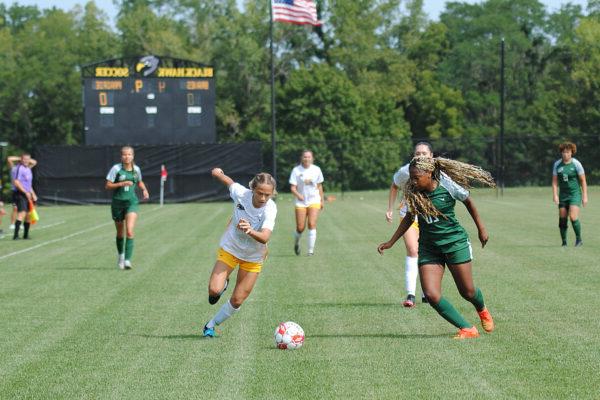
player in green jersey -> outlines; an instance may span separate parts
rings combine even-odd
[[[111,209],[112,217],[115,222],[116,231],[116,244],[118,255],[118,265],[120,269],[131,269],[131,261],[133,253],[134,243],[134,230],[137,217],[139,202],[135,190],[135,186],[139,187],[142,191],[143,200],[147,200],[150,197],[148,191],[143,181],[140,168],[134,164],[134,150],[131,146],[126,146],[121,149],[121,163],[115,164],[107,174],[105,188],[113,191],[112,198]],[[123,229],[125,225],[126,232],[126,240],[124,240]]]
[[[581,225],[579,219],[578,220],[580,208],[588,203],[586,176],[582,165],[578,160],[572,157],[576,154],[577,148],[575,144],[568,142],[560,144],[559,149],[562,157],[554,163],[553,168],[552,184],[553,192],[553,199],[559,208],[559,228],[562,241],[562,246],[567,246],[567,233],[568,227],[567,218],[569,218],[576,236],[575,246],[579,248],[583,243],[581,236]]]
[[[422,288],[431,306],[444,318],[459,329],[455,339],[475,338],[479,336],[477,328],[468,322],[464,318],[441,293],[443,273],[447,264],[461,296],[473,304],[478,312],[483,329],[488,333],[493,331],[494,327],[493,319],[485,306],[481,290],[475,287],[472,278],[472,250],[467,233],[457,221],[454,210],[456,200],[463,202],[477,227],[479,239],[483,248],[488,240],[488,234],[467,189],[470,181],[477,181],[491,186],[495,185],[490,174],[478,167],[456,161],[440,158],[414,157],[409,166],[410,178],[403,189],[409,210],[390,240],[379,245],[378,250],[380,254],[392,247],[395,243],[409,228],[417,214],[419,223],[419,239],[418,262]]]

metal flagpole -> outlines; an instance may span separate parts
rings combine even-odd
[[[271,74],[270,80],[271,88],[271,135],[272,157],[272,174],[275,179],[277,179],[276,145],[276,121],[275,108],[274,67],[273,33],[273,19],[272,0],[269,0],[270,20],[270,52]]]

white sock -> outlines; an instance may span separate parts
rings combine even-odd
[[[299,243],[302,233],[297,231],[294,231],[294,233],[295,245],[299,244]]]
[[[416,284],[418,276],[418,257],[412,257],[406,256],[405,261],[405,281],[406,291],[410,294],[414,296],[416,291]]]
[[[309,229],[308,232],[308,253],[313,253],[316,241],[317,233],[316,229]]]
[[[219,325],[230,317],[240,309],[238,308],[234,308],[228,300],[219,310],[211,320],[207,324],[207,328],[214,328],[215,325]]]

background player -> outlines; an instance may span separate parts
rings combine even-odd
[[[19,159],[18,163],[14,165],[15,157],[9,157],[13,162],[9,161],[9,165],[13,165],[11,171],[11,175],[13,203],[17,211],[13,236],[13,240],[19,239],[19,233],[21,225],[23,226],[23,239],[29,239],[30,219],[29,221],[30,202],[37,202],[37,196],[32,186],[33,177],[31,169],[31,156],[27,153],[23,153]]]
[[[316,241],[317,233],[316,227],[319,214],[324,207],[324,197],[322,184],[324,179],[321,169],[317,166],[313,164],[314,159],[312,151],[308,150],[303,150],[301,157],[301,164],[293,168],[289,180],[292,194],[295,196],[295,207],[296,229],[294,235],[294,251],[296,255],[300,255],[300,250],[299,241],[307,223],[308,223],[308,256],[313,255]]]
[[[105,189],[113,191],[112,196],[111,209],[112,217],[115,222],[116,231],[116,244],[118,255],[118,267],[121,269],[131,269],[132,266],[131,261],[133,255],[134,245],[134,230],[139,208],[139,202],[135,190],[135,186],[139,187],[142,191],[143,200],[147,200],[150,197],[148,191],[142,179],[142,174],[140,168],[134,164],[134,150],[131,146],[126,146],[121,149],[121,163],[115,164],[110,170],[106,178]],[[124,224],[126,231],[126,239],[124,244],[123,232]]]
[[[553,167],[552,178],[553,200],[559,207],[559,228],[562,241],[562,246],[567,246],[567,232],[568,228],[567,217],[571,220],[571,223],[576,236],[575,246],[577,247],[583,244],[581,236],[581,225],[579,219],[578,220],[580,208],[588,203],[586,176],[582,164],[576,159],[572,157],[577,153],[577,148],[574,143],[566,142],[559,145],[559,150],[561,154],[561,158],[554,163]]]
[[[402,237],[404,241],[406,249],[405,268],[405,286],[407,293],[406,300],[402,303],[406,307],[413,307],[415,303],[416,286],[418,274],[418,241],[419,235],[418,222],[415,216],[415,221],[409,228]],[[391,223],[393,219],[393,211],[398,194],[399,188],[403,188],[409,179],[409,163],[403,166],[394,174],[388,197],[388,208],[386,212],[386,220]],[[433,153],[431,145],[426,142],[418,142],[414,148],[414,157],[418,157],[422,156],[429,157],[433,157]],[[407,214],[407,208],[405,202],[401,202],[399,212],[401,219]],[[426,298],[423,293],[421,301],[426,302]]]

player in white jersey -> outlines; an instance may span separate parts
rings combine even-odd
[[[415,307],[415,302],[416,286],[418,275],[418,248],[419,230],[417,221],[415,221],[403,236],[406,249],[405,268],[405,285],[407,293],[407,298],[403,303],[404,307]],[[399,189],[403,188],[410,176],[409,171],[409,163],[402,167],[394,174],[392,183],[389,191],[388,208],[386,212],[386,218],[387,222],[392,222],[393,218],[393,209],[395,205]],[[431,145],[426,142],[418,142],[414,148],[414,157],[424,156],[429,157],[433,157],[433,153]],[[399,209],[400,218],[403,219],[407,212],[407,207],[405,202],[401,201]],[[422,300],[426,303],[426,299],[423,294]]]
[[[277,212],[276,204],[270,199],[276,192],[276,184],[274,178],[268,173],[258,173],[249,183],[250,189],[235,182],[219,168],[214,168],[211,175],[229,188],[230,196],[234,202],[233,215],[221,239],[216,261],[209,282],[209,304],[216,304],[227,287],[230,275],[236,266],[240,267],[237,275],[235,288],[231,297],[204,327],[203,332],[204,337],[215,337],[215,326],[222,323],[237,311],[250,294],[257,280],[267,254],[267,244],[273,231]]]
[[[316,226],[318,217],[320,212],[324,207],[323,183],[324,179],[321,169],[317,166],[313,164],[314,159],[312,151],[308,150],[303,150],[301,157],[301,164],[296,166],[292,171],[289,180],[292,194],[295,196],[295,206],[296,228],[294,235],[295,242],[294,249],[296,255],[300,255],[300,249],[299,242],[302,234],[308,221],[308,256],[313,255],[317,234]]]

